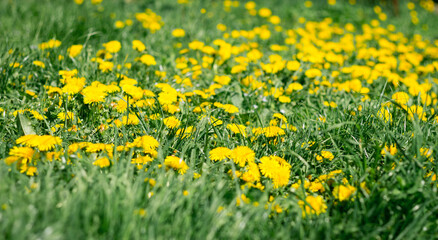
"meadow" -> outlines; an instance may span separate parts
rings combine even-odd
[[[438,6],[431,0],[399,1],[399,11],[388,1],[332,0],[290,1],[170,0],[4,0],[0,5],[0,239],[336,239],[438,239],[438,184],[437,180],[438,138]]]

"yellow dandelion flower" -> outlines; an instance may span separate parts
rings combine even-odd
[[[179,28],[180,29],[175,29],[172,31],[172,35],[177,38],[180,38],[185,36],[185,32],[184,30]]]
[[[152,162],[153,160],[154,159],[149,156],[140,156],[136,158],[132,158],[131,161],[132,164],[143,165],[149,162]]]
[[[189,43],[189,48],[193,50],[201,50],[204,46],[205,44],[203,42],[196,40],[193,41]]]
[[[65,79],[65,81],[66,85],[62,88],[62,92],[71,95],[77,94],[78,93],[84,88],[86,80],[84,77],[79,78],[73,77],[71,78]]]
[[[258,128],[254,128],[253,127],[252,132],[255,136],[258,136],[264,133],[264,132],[263,128],[257,127]]]
[[[183,138],[185,138],[193,134],[196,130],[196,128],[192,126],[188,126],[188,127],[182,129],[178,129],[176,133],[176,136]]]
[[[181,122],[176,117],[172,116],[170,117],[166,117],[168,118],[163,119],[163,123],[170,129],[172,129],[177,128],[180,124]]]
[[[39,149],[41,151],[46,151],[51,150],[57,145],[61,145],[62,141],[59,137],[56,137],[48,135],[41,135],[43,136],[35,135],[26,135],[17,139],[15,143],[20,144],[30,147],[35,147]]]
[[[43,68],[45,68],[45,64],[41,61],[36,60],[32,62],[34,63],[33,64],[36,66]]]
[[[156,61],[154,57],[153,56],[148,54],[145,54],[140,57],[140,62],[141,62],[146,65],[148,66],[155,65],[156,65]]]
[[[218,83],[222,85],[228,85],[230,83],[231,79],[229,76],[220,76],[216,75],[213,80]]]
[[[111,41],[103,44],[103,47],[104,45],[106,51],[110,53],[116,53],[120,51],[121,47],[121,43],[119,41],[113,40],[115,41]]]
[[[73,121],[74,117],[74,113],[72,112],[67,112],[67,115],[65,112],[61,112],[57,115],[58,119],[60,119],[62,121],[66,121],[66,119],[69,121]]]
[[[138,100],[143,97],[143,89],[139,87],[131,85],[123,85],[122,88],[125,93],[131,96],[134,100]]]
[[[95,103],[104,102],[107,95],[104,88],[103,90],[101,87],[89,86],[82,90],[82,94],[84,95],[84,103],[86,104],[90,104]]]
[[[291,102],[291,98],[287,96],[281,95],[283,96],[281,96],[278,98],[279,102],[284,103],[290,103]]]
[[[285,167],[281,167],[277,169],[273,178],[272,179],[274,184],[274,188],[278,188],[284,186],[285,186],[289,183],[290,173],[290,169],[289,169]]]
[[[16,62],[12,62],[14,63],[10,63],[9,66],[15,68],[22,68],[23,67],[20,63]]]
[[[329,151],[323,150],[322,152],[321,150],[321,155],[323,158],[328,160],[331,161],[335,158],[334,157],[333,153],[332,153]]]
[[[44,42],[38,45],[38,48],[42,50],[56,48],[60,46],[61,45],[61,41],[53,39],[51,40],[50,40],[46,42]]]
[[[112,144],[96,143],[88,143],[86,147],[86,152],[95,153],[101,151],[103,151],[112,152],[113,148],[113,146]]]
[[[14,162],[19,160],[28,163],[33,157],[35,151],[32,148],[28,147],[20,147],[14,146],[9,152],[9,157],[5,159],[6,164],[10,165],[11,164]]]
[[[298,203],[302,210],[302,213],[303,217],[314,214],[319,215],[326,212],[327,207],[324,200],[321,196],[306,196],[305,201],[301,200]]]
[[[413,121],[414,117],[419,117],[417,118],[423,121],[427,121],[426,113],[423,111],[423,107],[421,106],[416,105],[412,105],[412,106],[408,108],[408,119]]]
[[[285,135],[285,131],[281,128],[277,126],[269,126],[264,128],[263,127],[263,132],[266,137],[275,137]]]
[[[117,20],[119,21],[116,21],[114,25],[116,27],[114,28],[120,29],[125,27],[125,23],[123,21]]]
[[[432,162],[434,161],[433,157],[432,156],[433,150],[428,148],[422,147],[421,149],[420,147],[420,152],[421,156],[423,156],[427,158]]]
[[[241,134],[245,137],[247,136],[246,129],[247,128],[243,125],[239,124],[236,124],[232,123],[234,124],[229,124],[227,125],[227,129],[231,130],[234,134]]]
[[[38,120],[43,120],[47,117],[40,114],[40,113],[34,110],[27,109],[27,111],[31,113],[34,118]]]
[[[404,92],[397,92],[392,95],[392,100],[393,100],[400,105],[403,106],[407,104],[410,98],[408,94]]]
[[[124,116],[122,117],[122,121],[121,121],[123,125],[137,125],[141,122],[140,121],[136,114],[130,114],[132,113],[128,114],[128,116]]]
[[[285,91],[287,94],[291,94],[294,91],[299,91],[303,89],[303,86],[299,83],[295,82],[293,83],[292,83],[287,87]]]
[[[307,69],[305,73],[306,77],[311,78],[313,78],[321,76],[322,74],[321,70],[317,69]]]
[[[384,107],[383,107],[377,112],[377,116],[381,119],[385,121],[385,123],[390,122],[392,122],[392,115],[389,110],[390,109],[388,109]]]
[[[99,63],[99,71],[100,69],[103,73],[110,72],[112,71],[114,67],[114,63],[112,62],[107,61],[103,61]]]
[[[69,56],[69,57],[74,58],[80,54],[83,48],[83,45],[72,45],[72,46],[68,48],[67,52]]]
[[[142,52],[146,49],[146,46],[139,40],[133,40],[132,43],[133,49],[137,51]]]
[[[172,168],[176,170],[181,174],[185,174],[185,173],[189,168],[185,162],[184,163],[183,159],[175,156],[167,156],[164,162],[164,165],[167,167]]]
[[[390,146],[387,146],[385,143],[385,147],[381,150],[381,155],[384,156],[388,153],[393,156],[397,153],[397,148],[395,144],[391,144]]]
[[[128,105],[126,99],[122,99],[118,100],[115,106],[112,106],[118,111],[116,112],[123,113],[127,110]]]
[[[260,181],[261,176],[259,168],[257,164],[253,162],[249,162],[247,168],[248,170],[242,174],[241,179],[245,181],[246,182],[251,183]]]
[[[309,189],[309,191],[313,192],[317,192],[319,191],[324,192],[325,189],[324,188],[323,184],[318,180],[315,181],[310,183],[310,185],[308,189]]]
[[[280,120],[284,122],[282,123],[286,123],[288,122],[287,119],[283,114],[279,113],[274,113],[272,117]]]
[[[218,147],[214,149],[213,149],[209,152],[209,156],[211,160],[216,161],[221,161],[227,158],[230,158],[232,152],[233,151],[228,148],[224,147]]]
[[[272,11],[270,9],[266,8],[261,8],[258,13],[261,17],[266,18],[271,16],[272,15]]]
[[[265,156],[260,159],[260,161],[259,165],[260,171],[263,175],[264,176],[269,178],[273,180],[274,186],[276,188],[283,186],[286,186],[289,182],[291,165],[285,160],[284,159],[277,156]]]
[[[110,166],[110,161],[107,157],[104,157],[100,158],[93,162],[93,165],[98,166],[101,168],[107,167]]]
[[[233,161],[241,167],[244,167],[247,162],[254,162],[255,158],[255,154],[253,150],[248,147],[244,146],[239,146],[235,148],[232,151],[230,156]]]
[[[35,166],[31,166],[27,168],[26,171],[26,175],[31,176],[37,175],[37,168]]]
[[[26,90],[25,93],[33,97],[36,97],[36,93],[30,90]]]
[[[280,167],[279,163],[275,160],[269,157],[265,156],[260,159],[260,161],[259,166],[260,170],[264,177],[273,178],[276,169]]]
[[[93,5],[97,5],[101,3],[103,0],[91,0],[91,2]]]
[[[154,137],[147,135],[143,135],[145,136],[137,137],[133,142],[133,146],[141,148],[143,148],[144,151],[154,150],[158,148],[159,144],[159,143]]]
[[[336,4],[336,0],[328,0],[328,4],[331,5],[335,5]]]
[[[345,186],[343,185],[338,185],[340,186],[336,186],[333,190],[333,196],[340,201],[344,201],[349,199],[356,191],[356,188],[350,185]]]

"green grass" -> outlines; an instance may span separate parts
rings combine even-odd
[[[10,165],[0,161],[0,239],[305,239],[432,239],[437,237],[438,192],[437,183],[426,174],[437,174],[438,144],[437,119],[438,65],[429,73],[413,68],[409,72],[419,75],[418,83],[430,82],[431,88],[426,92],[432,96],[432,103],[428,106],[410,92],[410,87],[402,82],[398,88],[381,73],[371,84],[359,76],[362,86],[369,88],[369,101],[361,101],[363,94],[318,85],[303,73],[310,68],[322,69],[322,76],[332,83],[353,80],[347,72],[332,78],[332,72],[353,65],[367,66],[368,62],[384,62],[377,57],[360,60],[358,48],[348,55],[343,67],[333,64],[328,70],[307,61],[301,61],[301,71],[282,70],[277,73],[264,73],[257,79],[268,87],[261,91],[245,86],[242,80],[269,62],[269,54],[279,54],[286,60],[294,60],[300,48],[292,44],[287,51],[277,52],[270,49],[271,44],[284,45],[287,29],[306,28],[299,18],[317,22],[332,18],[331,27],[352,23],[356,28],[355,36],[363,33],[362,25],[379,18],[372,8],[379,4],[389,19],[379,23],[383,27],[393,24],[413,46],[416,33],[427,40],[427,50],[437,46],[438,28],[433,27],[438,15],[427,11],[414,1],[420,24],[413,24],[405,1],[400,1],[400,16],[395,16],[388,1],[364,1],[353,5],[341,0],[332,6],[325,1],[314,0],[312,8],[306,8],[303,1],[256,1],[257,8],[266,7],[281,18],[282,32],[278,32],[264,18],[249,15],[242,4],[226,12],[222,1],[194,1],[187,5],[180,5],[176,1],[104,0],[101,5],[92,5],[89,0],[78,6],[72,0],[48,1],[0,1],[0,100],[0,159],[7,159],[18,138],[32,131],[39,135],[52,135],[62,138],[62,144],[54,149],[61,152],[58,160],[48,161],[42,152],[37,165],[38,175],[30,176],[20,172],[17,163]],[[236,65],[236,55],[221,65],[219,56],[215,54],[213,68],[203,68],[199,79],[184,74],[176,68],[179,51],[194,40],[199,40],[212,47],[215,39],[223,39],[223,32],[216,29],[218,23],[226,24],[228,34],[235,30],[251,30],[266,24],[272,32],[268,40],[237,38],[224,39],[234,46],[256,42],[264,56],[258,61],[250,63],[247,71],[232,75],[232,67]],[[77,69],[79,77],[85,77],[87,86],[96,81],[106,84],[122,81],[116,74],[124,74],[138,81],[138,86],[156,93],[154,107],[146,108],[129,105],[129,110],[140,118],[139,124],[116,126],[112,122],[127,116],[127,111],[119,113],[110,106],[124,96],[122,92],[111,94],[101,104],[84,104],[82,94],[76,94],[71,99],[57,95],[50,97],[44,86],[61,87],[59,71]],[[264,191],[246,186],[242,179],[230,177],[229,172],[244,171],[233,161],[210,161],[209,151],[217,147],[233,148],[246,145],[255,152],[256,164],[264,156],[275,155],[284,158],[291,166],[289,184],[276,189],[271,179],[262,176]],[[101,168],[92,164],[98,157],[109,156],[103,153],[94,154],[81,150],[71,155],[66,150],[74,142],[107,143],[122,146],[145,134],[153,136],[160,143],[155,159],[139,170],[131,162],[134,150],[115,152],[109,167]],[[206,89],[212,84],[215,75],[229,75],[232,81],[205,99],[198,95],[179,103],[180,112],[171,115],[159,102],[157,83],[168,83],[180,93]],[[252,128],[269,126],[273,114],[281,112],[296,131],[285,129],[285,135],[272,138],[262,136],[254,140],[250,129],[247,137],[232,133],[226,126],[231,123],[242,124]],[[103,43],[119,40],[123,48],[111,59],[116,64],[132,63],[132,68],[103,73],[92,60]],[[216,107],[207,108],[205,115],[222,119],[223,125],[213,126],[193,109],[207,101],[233,104],[239,108],[239,113],[229,114]],[[423,106],[427,115],[426,121],[409,116],[409,112],[391,99],[392,94],[400,91],[410,93],[409,105]],[[164,25],[155,33],[143,28],[135,19],[135,13],[144,12],[147,7],[162,17]],[[322,196],[327,206],[326,213],[304,215],[300,203],[309,195]],[[313,192],[301,185],[296,189],[291,185],[311,179],[341,169],[340,174],[325,182],[321,191]],[[305,89],[288,94],[292,102],[282,103],[270,94],[263,96],[271,88],[286,88],[292,82],[299,82]],[[131,42],[136,39],[145,43],[147,53],[155,57],[157,65],[147,67],[135,61],[141,54],[133,50]],[[176,137],[176,129],[168,129],[161,119],[175,115],[181,122],[180,130],[193,125],[197,130],[186,138]],[[164,166],[164,158],[174,154],[183,159],[189,168],[184,175]],[[351,185],[357,189],[347,201],[340,201],[332,192],[339,185]],[[54,38],[62,42],[60,47],[41,51],[37,45]],[[429,56],[418,46],[413,51],[425,56],[420,65],[438,63],[438,56]],[[45,120],[37,120],[30,113],[14,116],[13,112],[21,109],[32,109],[45,116]],[[390,102],[391,122],[378,117],[382,104]],[[68,58],[67,49],[74,44],[84,44],[81,54],[74,58]],[[61,121],[56,114],[72,111],[81,121]],[[333,161],[319,162],[316,157],[324,149],[334,154]],[[184,86],[175,80],[174,75],[191,78],[194,87]],[[397,154],[381,156],[385,145],[396,144]],[[114,28],[115,21],[132,19],[134,24],[121,29]],[[171,33],[174,28],[184,28],[186,36],[180,39],[174,38]],[[187,56],[202,62],[203,52],[190,51]],[[394,69],[389,70],[406,80],[410,74]],[[47,67],[41,69],[31,63],[35,60],[43,61]],[[369,42],[367,46],[380,49],[378,39]],[[168,74],[163,80],[154,74],[157,69]],[[326,107],[323,101],[336,102],[337,108]],[[250,201],[236,204],[243,193]],[[431,149],[432,155],[424,156],[421,148]],[[393,53],[399,65],[402,58],[400,53]],[[154,113],[162,115],[157,121],[150,118]],[[21,63],[21,68],[10,67],[13,62]],[[320,86],[318,95],[308,92]],[[26,94],[26,90],[35,91],[36,97]],[[335,43],[345,34],[331,38]],[[74,124],[79,131],[68,131]],[[58,55],[66,58],[59,62]],[[325,116],[326,122],[317,119]]]

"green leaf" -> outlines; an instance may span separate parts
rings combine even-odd
[[[239,85],[235,85],[236,91],[235,89],[235,93],[232,95],[231,100],[232,104],[239,108],[241,111],[242,107],[242,104],[244,99],[243,98],[242,91]]]
[[[27,117],[22,114],[18,114],[19,126],[23,131],[25,136],[26,135],[36,134],[31,124],[31,122]]]

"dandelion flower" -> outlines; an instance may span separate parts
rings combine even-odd
[[[214,149],[213,149],[209,152],[209,156],[211,160],[216,161],[221,161],[227,158],[229,158],[232,152],[233,151],[228,148],[224,147],[218,147]]]
[[[242,174],[241,179],[245,181],[246,182],[251,183],[260,181],[261,176],[258,165],[257,164],[253,162],[249,162],[247,168],[248,170]]]
[[[176,135],[177,136],[182,138],[182,139],[189,136],[194,132],[196,131],[196,128],[192,126],[188,126],[188,127],[180,129],[177,130]]]
[[[289,182],[290,174],[290,170],[291,166],[287,161],[282,158],[275,156],[268,156],[270,157],[265,156],[260,159],[259,167],[261,172],[264,176],[269,178],[273,180],[274,186],[276,188],[283,186],[286,186]]]
[[[322,151],[321,152],[321,156],[326,159],[330,161],[334,159],[334,157],[333,153],[329,152],[331,151],[326,151],[324,150]]]
[[[41,61],[36,60],[32,62],[34,63],[33,64],[36,66],[43,68],[45,68],[45,64]]]
[[[106,157],[102,157],[104,158],[100,158],[93,162],[93,165],[98,166],[101,168],[107,167],[110,166],[110,162],[108,158]]]
[[[61,145],[62,141],[59,137],[56,137],[48,135],[41,135],[43,136],[35,135],[26,135],[17,139],[16,142],[18,144],[22,144],[29,147],[36,147],[41,151],[46,151],[51,150],[57,145]]]
[[[57,115],[58,119],[60,119],[62,121],[66,121],[67,118],[68,121],[72,121],[74,118],[74,114],[75,113],[71,112],[68,111],[67,113],[63,112],[61,112]]]
[[[99,71],[100,69],[103,73],[110,72],[112,71],[114,67],[114,63],[112,62],[107,61],[103,61],[99,63]]]
[[[100,88],[102,87],[89,86],[82,90],[82,94],[84,95],[84,102],[85,104],[89,104],[103,102],[105,101],[105,96],[106,98],[107,94],[105,91],[105,89]]]
[[[307,196],[305,200],[306,201],[300,200],[298,203],[302,210],[302,213],[303,217],[314,214],[319,215],[326,212],[327,207],[324,200],[321,196]]]
[[[397,92],[392,95],[392,100],[393,100],[400,105],[403,106],[407,104],[410,98],[408,94],[404,92]]]
[[[341,185],[337,186],[333,189],[333,196],[340,201],[344,201],[347,200],[356,192],[356,188],[352,186],[348,185],[347,186]]]
[[[132,41],[133,49],[139,52],[143,52],[146,48],[146,46],[139,40],[134,40]]]
[[[123,85],[122,88],[125,93],[131,96],[134,100],[138,100],[143,97],[143,89],[139,87],[131,85]]]
[[[73,95],[78,93],[84,88],[86,80],[84,77],[80,78],[73,77],[65,80],[66,85],[62,88],[62,92],[71,95]]]
[[[83,46],[84,45],[73,45],[69,48],[68,48],[67,52],[68,52],[69,57],[74,58],[80,54],[82,50]]]
[[[118,41],[109,41],[111,42],[104,43],[103,46],[104,46],[106,51],[110,53],[116,53],[120,51],[121,47],[121,43]]]
[[[172,35],[177,38],[180,38],[185,36],[185,31],[182,29],[175,29],[172,31]]]
[[[234,124],[229,124],[227,125],[227,129],[231,130],[234,134],[242,134],[245,138],[247,134],[246,133],[246,127],[244,125],[238,124],[236,124],[232,123]]]
[[[26,171],[26,175],[31,176],[37,175],[37,168],[35,166],[32,166],[28,167]]]
[[[185,174],[185,173],[189,168],[185,162],[184,163],[183,159],[175,156],[167,156],[164,162],[164,165],[170,168],[172,168],[176,170],[181,174]]]
[[[383,107],[377,112],[377,116],[381,119],[385,121],[385,123],[390,122],[392,122],[392,115],[389,111],[389,109]]]
[[[385,147],[381,150],[381,155],[384,156],[388,153],[393,156],[397,153],[397,148],[395,144],[391,144],[390,146],[387,146],[385,143]]]
[[[215,76],[213,80],[218,83],[222,85],[228,85],[230,83],[231,79],[229,76]]]
[[[20,147],[14,146],[9,152],[9,158],[8,156],[5,160],[6,164],[10,165],[11,164],[14,162],[19,160],[28,163],[33,157],[35,151],[32,148],[28,147]]]
[[[235,106],[231,104],[223,104],[221,108],[225,110],[225,112],[232,114],[234,113],[238,113],[239,111],[239,109]]]
[[[133,142],[133,146],[141,148],[143,148],[144,151],[148,151],[157,149],[159,145],[159,143],[154,137],[147,135],[143,135],[145,136],[137,137]]]
[[[168,117],[164,119],[163,118],[163,123],[170,129],[172,129],[177,128],[180,124],[181,123],[180,120],[179,120],[175,117],[173,116],[169,116],[171,117]]]
[[[140,57],[140,62],[141,62],[146,65],[148,66],[155,65],[156,65],[156,63],[155,59],[152,55],[146,54],[145,54]]]
[[[322,74],[321,70],[317,69],[307,69],[305,73],[306,77],[311,78],[311,79],[317,77],[321,76]]]
[[[263,127],[263,132],[266,137],[275,137],[285,135],[285,131],[281,128],[277,126],[269,126],[264,128]]]
[[[244,146],[239,146],[235,148],[234,148],[231,153],[231,156],[230,156],[233,161],[241,167],[244,167],[247,162],[254,162],[255,158],[255,154],[253,150],[248,147]]]
[[[270,9],[266,8],[261,8],[258,13],[259,13],[260,16],[264,18],[270,17],[272,15],[272,11]]]

